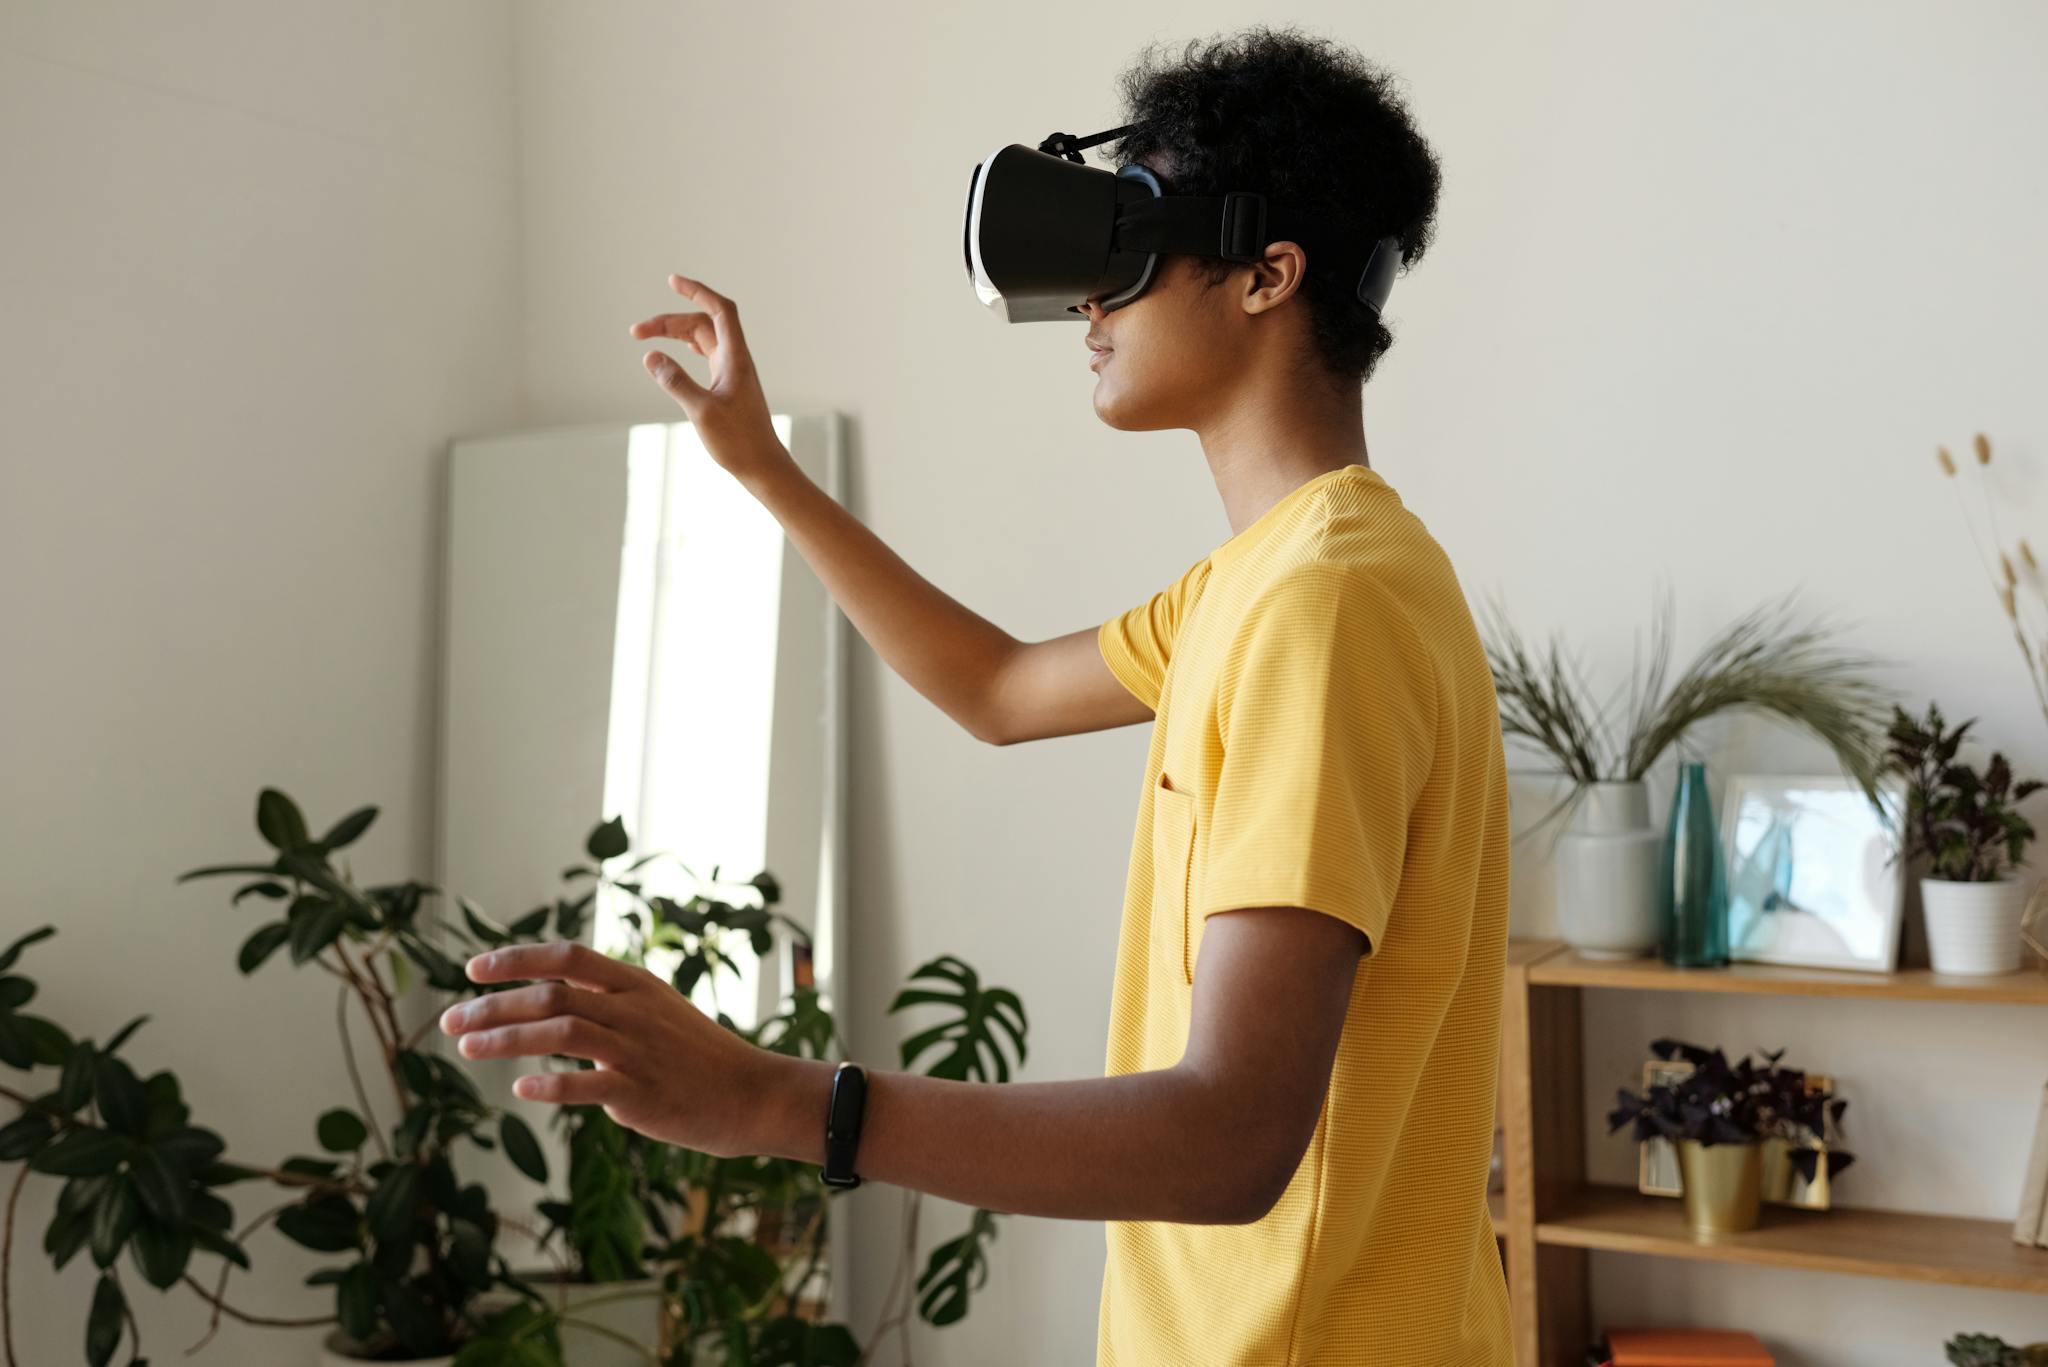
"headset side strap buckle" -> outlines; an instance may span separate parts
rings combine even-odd
[[[1266,200],[1263,193],[1232,191],[1223,196],[1219,255],[1228,260],[1240,262],[1253,262],[1261,259],[1266,241]]]

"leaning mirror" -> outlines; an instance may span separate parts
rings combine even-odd
[[[637,873],[647,892],[686,900],[712,882],[741,886],[764,869],[781,885],[780,910],[812,936],[813,962],[794,962],[783,938],[758,955],[743,935],[726,940],[733,962],[692,985],[692,1000],[748,1029],[775,1012],[796,975],[810,973],[828,1010],[843,1010],[836,966],[843,903],[840,614],[772,516],[706,453],[689,422],[581,426],[456,441],[448,467],[438,849],[438,880],[505,923],[554,896],[596,822],[620,817],[635,852],[666,852]],[[835,499],[841,497],[840,425],[834,416],[777,416],[774,426],[801,468]],[[623,900],[599,899],[586,936],[601,949],[616,950],[625,936]]]

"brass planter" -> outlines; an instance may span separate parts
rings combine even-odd
[[[1762,1181],[1762,1149],[1759,1143],[1705,1145],[1692,1139],[1677,1144],[1687,1218],[1696,1237],[1755,1230],[1759,1222]]]

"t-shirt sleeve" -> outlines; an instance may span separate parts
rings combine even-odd
[[[1188,568],[1177,580],[1142,602],[1100,624],[1097,634],[1098,648],[1110,671],[1136,697],[1156,713],[1162,681],[1177,632],[1208,562],[1206,557]]]
[[[1403,871],[1410,817],[1435,759],[1438,710],[1435,667],[1410,616],[1371,572],[1351,565],[1312,563],[1285,572],[1253,600],[1233,641],[1219,681],[1216,718],[1221,749],[1197,915],[1258,906],[1296,906],[1333,915],[1366,933],[1370,955],[1385,936]]]

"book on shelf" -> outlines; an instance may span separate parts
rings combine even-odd
[[[2048,1085],[2044,1085],[2040,1106],[2037,1112],[2030,1157],[2022,1185],[2019,1208],[2014,1228],[2014,1240],[2020,1244],[2048,1247]]]

